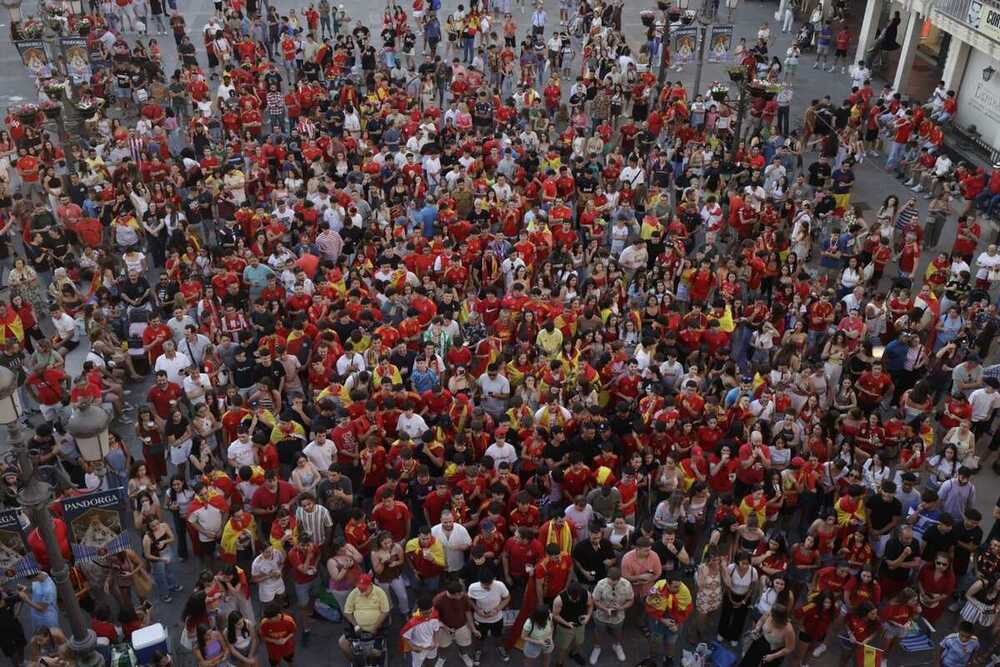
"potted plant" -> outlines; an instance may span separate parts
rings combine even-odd
[[[88,102],[82,102],[78,103],[73,103],[74,108],[77,110],[84,119],[90,119],[99,111],[99,107],[96,103]]]
[[[649,10],[645,10],[640,12],[640,19],[644,27],[649,28],[653,26],[655,20],[655,16],[653,12]]]
[[[46,117],[53,120],[58,119],[62,112],[62,108],[61,104],[52,100],[45,101],[39,105],[42,111]]]
[[[717,81],[713,82],[709,90],[709,96],[714,100],[718,102],[723,102],[728,98],[729,92],[729,87]]]
[[[43,85],[43,89],[47,97],[55,101],[61,101],[65,94],[65,87],[62,81],[49,80]]]
[[[727,73],[731,81],[735,83],[740,83],[744,81],[746,77],[746,69],[741,66],[734,66],[727,68]]]
[[[10,109],[11,113],[23,124],[28,125],[34,125],[38,119],[39,107],[32,103],[26,103],[24,104],[16,105]]]
[[[23,39],[37,39],[42,37],[44,33],[44,26],[41,21],[33,17],[30,17],[19,23],[18,28],[20,35]]]
[[[671,6],[668,12],[669,22],[674,23],[680,21],[681,15],[681,11],[679,8]]]
[[[82,37],[88,36],[91,30],[92,26],[90,19],[86,17],[83,17],[76,22],[75,29],[78,35]]]

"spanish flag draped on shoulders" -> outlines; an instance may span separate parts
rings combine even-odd
[[[671,581],[664,579],[660,579],[651,588],[645,599],[645,607],[647,614],[656,619],[672,619],[679,627],[689,617],[694,610],[692,596],[687,586],[679,580]]]
[[[414,651],[426,651],[433,647],[435,635],[441,627],[438,612],[435,608],[428,610],[415,610],[400,631],[401,641],[401,648],[402,652]]]

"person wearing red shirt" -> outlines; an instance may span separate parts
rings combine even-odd
[[[263,618],[260,623],[258,630],[262,640],[266,648],[270,665],[277,667],[283,660],[290,666],[294,661],[295,653],[297,625],[292,617],[282,612],[279,604],[271,603],[266,605],[263,610]]]
[[[533,567],[543,559],[544,551],[540,542],[532,536],[533,532],[528,528],[523,527],[517,529],[512,537],[508,538],[504,544],[501,554],[501,560],[505,581],[511,589],[513,600],[518,598],[513,591],[523,591],[530,576],[526,566]]]
[[[515,529],[522,527],[537,529],[541,523],[541,513],[537,506],[531,503],[531,495],[526,492],[522,492],[516,496],[516,507],[510,512],[508,517],[510,526]]]
[[[160,371],[156,373],[155,382],[147,394],[147,400],[153,407],[157,415],[163,420],[167,419],[173,407],[180,401],[184,394],[181,388],[178,384],[169,381],[165,371]]]
[[[861,405],[870,411],[874,409],[885,396],[894,386],[892,379],[883,370],[881,364],[873,364],[871,369],[863,373],[857,380],[858,398]]]
[[[893,124],[894,139],[891,145],[887,161],[885,167],[887,171],[894,170],[902,157],[903,153],[915,126],[914,123],[912,110],[907,109],[902,116],[897,116]]]
[[[535,588],[536,599],[550,605],[555,597],[566,588],[573,568],[573,560],[569,554],[561,552],[557,544],[548,544],[545,548],[545,555],[537,564],[532,572]]]
[[[749,494],[754,486],[763,482],[764,472],[770,465],[770,452],[768,446],[764,444],[762,438],[757,431],[751,434],[751,441],[740,446],[738,454],[738,466],[736,470],[736,481],[734,487],[735,498],[742,498]]]
[[[267,470],[265,474],[265,482],[254,493],[250,501],[251,511],[260,523],[263,535],[270,535],[272,524],[279,506],[289,506],[299,497],[296,489],[288,482],[278,478],[277,472],[273,470]]]
[[[436,481],[435,486],[435,490],[427,495],[423,503],[423,511],[427,525],[437,525],[440,521],[440,516],[443,510],[449,507],[452,501],[452,494],[449,488],[449,484],[446,479],[442,478]]]
[[[812,584],[811,589],[812,594],[821,593],[829,593],[838,601],[842,599],[846,587],[851,578],[847,563],[843,561],[839,561],[834,565],[825,567],[817,571]]]
[[[412,514],[407,504],[395,500],[391,490],[384,489],[379,504],[371,511],[371,517],[380,529],[388,531],[392,535],[394,542],[402,542],[410,533]]]

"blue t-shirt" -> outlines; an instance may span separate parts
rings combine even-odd
[[[940,660],[943,667],[966,667],[969,663],[972,655],[980,647],[980,642],[975,636],[971,636],[967,642],[962,642],[958,633],[952,633],[940,642],[940,646],[942,649]]]

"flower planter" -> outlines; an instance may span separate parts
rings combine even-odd
[[[728,70],[728,75],[731,81],[735,83],[740,83],[744,81],[746,77],[746,71],[742,68],[733,68]]]
[[[62,109],[61,105],[55,104],[56,105],[46,106],[42,107],[42,111],[48,119],[55,120],[59,118],[62,113]]]
[[[90,33],[92,27],[88,24],[89,25],[78,25],[77,30],[78,35],[82,37],[87,37]]]
[[[657,0],[657,5],[658,9],[662,11],[666,11],[670,9],[671,5],[670,0]]]
[[[84,119],[89,119],[97,114],[98,108],[95,104],[92,106],[75,106],[76,109]]]
[[[655,19],[654,14],[650,11],[644,11],[640,13],[640,19],[643,26],[647,28],[652,27],[654,23]]]
[[[65,90],[63,86],[52,86],[46,87],[44,89],[45,94],[53,101],[59,101],[63,100],[65,94]]]
[[[669,19],[671,23],[678,22],[681,18],[681,14],[680,10],[676,9],[671,9],[668,14]]]
[[[721,102],[725,101],[728,97],[728,90],[712,90],[710,93],[710,98],[717,102]]]

